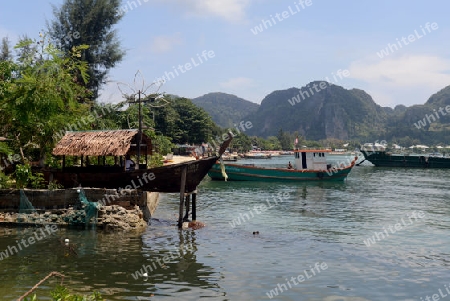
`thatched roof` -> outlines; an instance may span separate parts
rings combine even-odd
[[[95,131],[79,131],[67,132],[57,144],[53,150],[53,155],[86,156],[122,156],[128,153],[135,153],[138,130],[134,129],[128,130],[117,130]],[[150,138],[149,138],[143,133],[141,146],[147,144],[149,147],[148,152],[150,155],[151,147]],[[145,147],[141,147],[141,154],[145,155]]]

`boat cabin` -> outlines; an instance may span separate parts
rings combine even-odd
[[[135,169],[146,169],[148,164],[147,155],[152,155],[152,148],[151,139],[143,133],[139,134],[138,129],[130,129],[126,130],[110,130],[88,131],[68,131],[54,147],[52,154],[56,156],[62,156],[62,169],[64,170],[77,168],[118,171],[122,170],[126,172],[126,161],[128,156],[135,156],[139,157],[142,164],[136,164]],[[73,166],[67,167],[66,162],[69,158],[74,162]]]
[[[327,170],[327,163],[326,154],[332,150],[311,150],[303,149],[301,150],[294,150],[295,157],[295,161],[294,168],[297,170]]]

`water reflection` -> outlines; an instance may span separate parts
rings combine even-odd
[[[148,274],[148,282],[154,285],[152,290],[155,295],[170,295],[182,291],[184,295],[200,296],[215,296],[218,292],[218,281],[220,277],[213,267],[207,265],[200,261],[197,254],[199,247],[197,240],[197,233],[192,230],[179,230],[177,235],[173,235],[176,230],[175,225],[163,226],[168,221],[155,220],[149,230],[143,236],[144,247],[143,252],[146,259],[144,265],[150,272],[150,267],[157,267]]]
[[[288,183],[204,182],[199,189],[197,218],[206,224],[205,228],[195,231],[188,230],[178,231],[176,227],[179,196],[172,195],[162,198],[151,225],[144,233],[108,233],[93,231],[60,230],[54,237],[41,241],[11,257],[0,261],[0,300],[14,300],[53,270],[66,274],[65,282],[70,288],[83,292],[99,289],[107,300],[197,300],[204,297],[214,300],[256,300],[267,299],[266,292],[317,262],[326,262],[329,267],[326,272],[290,289],[278,297],[282,300],[418,300],[420,296],[430,295],[447,282],[450,263],[450,247],[447,240],[450,223],[446,176],[449,170],[418,170],[380,169],[369,167],[356,167],[345,182]],[[422,222],[397,232],[369,247],[362,241],[414,210],[423,210],[426,215]],[[229,222],[280,193],[288,193],[289,197],[272,208],[232,226]],[[33,229],[2,229],[0,231],[0,252],[18,240],[31,235]],[[77,247],[77,256],[68,256],[61,247],[60,238],[69,238]],[[147,277],[132,277],[146,265],[152,268]],[[51,280],[41,290],[49,290],[56,284],[57,280]],[[260,235],[252,235],[252,231],[259,231]]]

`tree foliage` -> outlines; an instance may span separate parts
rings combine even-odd
[[[280,129],[277,136],[278,139],[280,144],[280,148],[283,150],[292,150],[293,148],[293,144],[295,140],[295,137],[293,140],[292,137],[289,133],[284,132],[282,128],[280,128]]]
[[[4,61],[0,63],[0,77],[4,79],[0,84],[0,125],[2,123],[1,134],[11,137],[18,147],[38,148],[40,152],[39,156],[41,160],[54,147],[53,134],[79,115],[87,113],[89,93],[78,81],[88,79],[86,64],[78,59],[85,46],[76,47],[68,54],[62,53],[46,40],[45,35],[38,41],[29,39],[21,40],[16,47],[21,54],[17,62]]]
[[[245,153],[251,150],[252,148],[252,141],[249,136],[243,133],[239,133],[238,135],[234,136],[230,146],[231,150],[240,153]]]
[[[48,23],[49,32],[51,37],[64,52],[69,52],[74,46],[89,45],[89,48],[82,52],[82,59],[88,63],[89,80],[86,85],[92,92],[93,99],[97,99],[98,91],[105,82],[108,71],[121,61],[126,51],[121,49],[116,30],[113,28],[120,20],[122,16],[119,12],[120,0],[65,0],[61,7],[53,7],[54,20]]]
[[[12,54],[10,46],[10,42],[8,38],[9,37],[3,37],[1,42],[0,49],[0,61],[7,61],[12,60]]]
[[[153,110],[155,118],[155,128],[156,132],[171,137],[173,142],[181,144],[188,143],[200,144],[200,143],[209,141],[213,135],[217,130],[209,115],[202,109],[196,106],[187,98],[172,97],[169,105],[159,108],[154,108]]]
[[[51,296],[53,301],[101,301],[105,300],[101,295],[100,293],[95,291],[92,293],[88,295],[84,295],[74,294],[69,291],[66,287],[58,285],[58,286],[53,289],[50,293]],[[40,300],[35,293],[32,297],[27,297],[23,300],[28,301],[36,301]]]

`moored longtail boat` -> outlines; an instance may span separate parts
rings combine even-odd
[[[128,130],[92,131],[74,132],[67,132],[53,150],[53,155],[62,157],[62,168],[46,168],[42,170],[47,181],[55,181],[65,188],[79,187],[88,187],[118,189],[138,189],[156,192],[180,192],[183,169],[186,169],[185,193],[194,191],[210,169],[220,157],[230,143],[231,139],[225,141],[219,150],[219,154],[206,158],[152,168],[147,168],[147,162],[143,164],[138,164],[136,168],[131,170],[126,169],[125,159],[126,155],[136,155],[139,149],[139,155],[147,158],[151,153],[151,139],[141,132],[140,143],[137,143],[139,136],[139,130]],[[66,166],[66,159],[70,156],[80,160],[79,166]],[[114,165],[107,165],[106,157],[114,157]],[[95,166],[89,163],[95,161]]]

